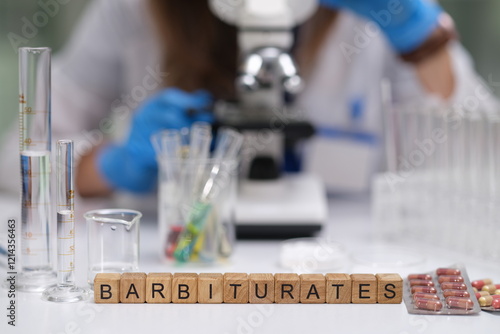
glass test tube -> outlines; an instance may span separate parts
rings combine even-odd
[[[50,176],[51,172],[50,160],[51,143],[50,68],[51,48],[19,48],[19,98],[20,108],[19,112],[21,175],[22,181],[22,189],[21,248],[22,252],[21,265],[22,271],[18,278],[18,289],[22,291],[29,291],[38,292],[55,283],[56,278],[51,261],[50,215],[51,211]]]
[[[72,140],[61,140],[57,142],[57,159],[56,168],[57,190],[57,262],[58,271],[57,274],[57,285],[44,291],[42,298],[49,301],[60,302],[76,302],[86,299],[88,294],[86,290],[76,287],[74,274],[75,268],[75,223],[74,200],[74,145]]]

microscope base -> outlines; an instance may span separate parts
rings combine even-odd
[[[320,231],[328,216],[326,194],[323,184],[316,176],[305,174],[288,174],[275,181],[250,181],[246,180],[241,182],[235,213],[236,234],[238,238],[285,238],[310,236]]]

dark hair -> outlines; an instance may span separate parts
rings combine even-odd
[[[211,13],[207,0],[149,0],[152,13],[154,17],[163,42],[163,68],[168,74],[166,86],[175,86],[188,91],[204,88],[208,90],[218,98],[234,98],[234,82],[237,72],[238,51],[236,27],[226,24]],[[336,12],[321,7],[316,14],[301,28],[296,55],[299,63],[307,73],[327,33],[328,29],[335,20]]]

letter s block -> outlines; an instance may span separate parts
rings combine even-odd
[[[172,288],[172,303],[197,303],[198,297],[198,275],[194,273],[176,273],[173,275]]]
[[[120,284],[121,274],[115,273],[98,273],[94,279],[94,299],[95,303],[109,303],[113,304],[115,303],[119,303],[120,299]]]
[[[398,304],[402,302],[403,291],[402,287],[403,281],[399,274],[376,274],[378,288],[377,299],[378,303],[385,304]]]

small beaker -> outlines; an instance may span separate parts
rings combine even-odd
[[[138,271],[139,257],[139,227],[142,214],[138,211],[123,209],[103,209],[86,212],[84,216],[87,223],[88,251],[88,283],[92,288],[94,278],[97,273],[118,273]]]

